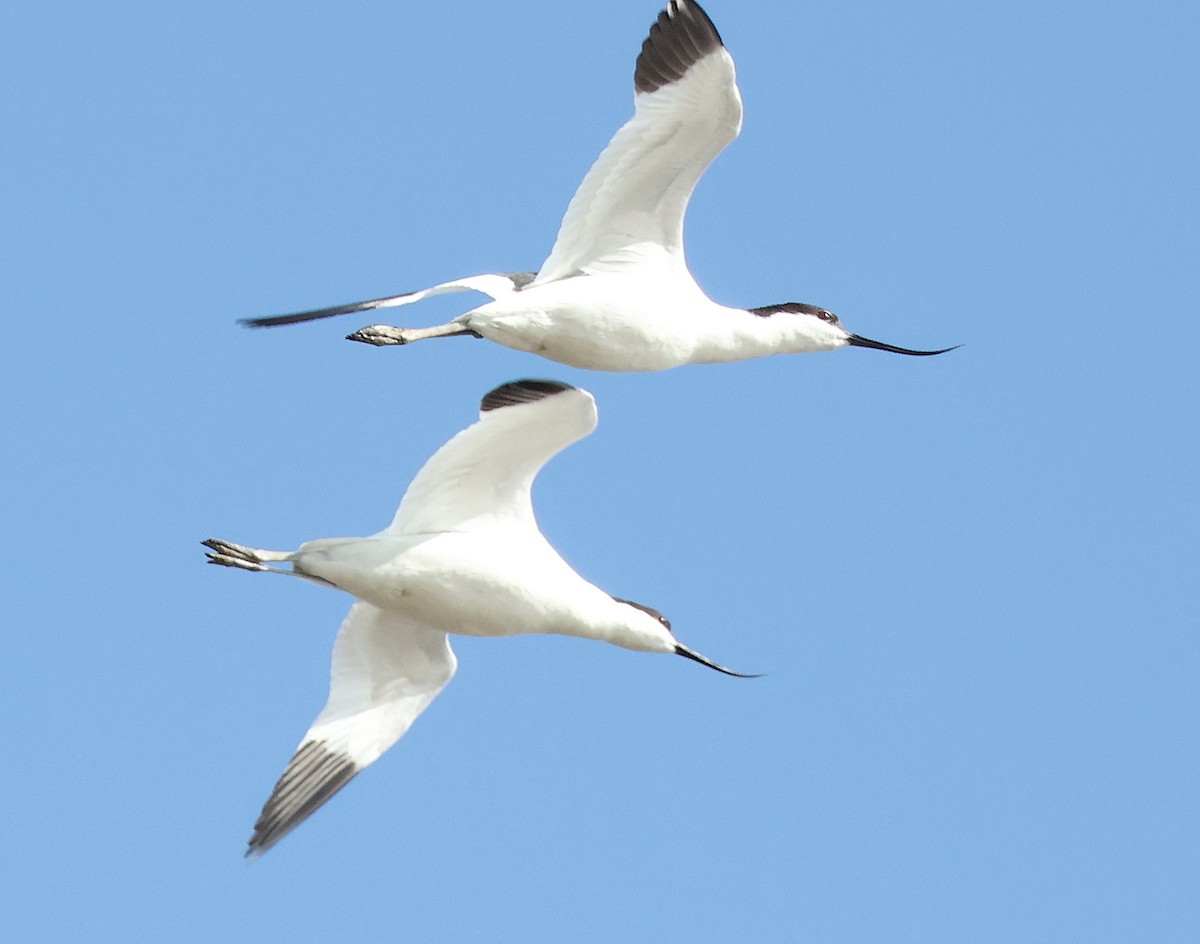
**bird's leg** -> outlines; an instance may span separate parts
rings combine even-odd
[[[456,322],[451,322],[446,324],[427,328],[402,328],[378,324],[365,327],[347,336],[347,340],[358,341],[376,346],[401,345],[429,338],[469,335],[480,337],[478,333]]]
[[[254,571],[278,571],[268,566],[266,562],[286,562],[292,557],[290,553],[246,547],[216,539],[208,539],[201,543],[211,549],[207,555],[209,563]]]

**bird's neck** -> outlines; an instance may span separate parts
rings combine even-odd
[[[612,597],[595,587],[588,586],[586,604],[583,596],[576,599],[571,618],[555,622],[549,631],[559,634],[594,639],[631,650],[647,652],[671,652],[674,648],[674,641],[669,631],[636,607]]]
[[[691,363],[717,363],[749,359],[780,353],[796,352],[815,349],[805,345],[804,337],[798,336],[794,317],[763,317],[746,310],[711,304],[698,319],[700,327],[691,359]]]

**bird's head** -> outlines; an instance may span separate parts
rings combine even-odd
[[[627,625],[624,641],[614,638],[613,642],[626,647],[646,651],[675,653],[722,673],[737,677],[750,678],[758,676],[739,673],[717,664],[678,642],[672,633],[670,623],[662,613],[648,606],[614,597],[615,602],[624,606]]]
[[[804,303],[790,302],[749,309],[751,314],[776,321],[782,333],[788,337],[790,346],[797,352],[805,352],[830,350],[846,346],[856,346],[915,356],[927,356],[945,353],[955,347],[937,350],[913,350],[873,340],[850,332],[843,327],[838,316],[827,309]]]

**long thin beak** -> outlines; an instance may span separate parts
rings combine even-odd
[[[912,356],[930,356],[948,352],[956,349],[962,345],[956,345],[945,349],[926,351],[908,349],[873,340],[854,334],[848,334],[848,345],[875,349]]]
[[[713,662],[692,650],[682,645],[677,643],[675,649],[676,654],[683,656],[724,674],[741,678],[757,678],[762,676],[758,674],[745,674],[736,672]]]

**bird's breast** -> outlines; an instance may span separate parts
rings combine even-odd
[[[582,276],[519,293],[466,314],[461,321],[490,340],[579,368],[609,371],[656,371],[688,363],[697,339],[685,299],[662,292],[661,287],[643,280],[625,280],[612,276]]]
[[[306,556],[302,563],[306,572],[322,577],[356,597],[388,611],[394,611],[444,632],[484,636],[502,636],[532,633],[572,633],[577,626],[586,624],[593,609],[607,597],[576,574],[538,534],[498,529],[493,533],[447,532],[421,537],[364,539],[358,546],[323,550],[320,558]]]

